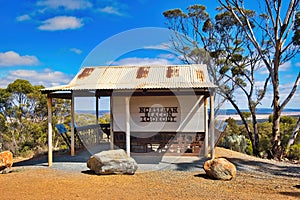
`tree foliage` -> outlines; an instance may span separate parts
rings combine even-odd
[[[48,127],[47,120],[47,100],[45,95],[39,91],[45,87],[39,85],[33,86],[29,81],[25,80],[17,79],[5,88],[0,89],[0,147],[3,150],[10,150],[16,155],[21,155],[25,156],[41,149],[45,149],[47,142],[47,131]],[[55,99],[54,102],[55,105],[53,113],[53,121],[57,122],[66,120],[69,113],[69,103],[65,100]],[[61,139],[58,134],[54,134],[54,139],[57,145]]]
[[[272,151],[273,157],[281,158],[283,153],[283,148],[281,139],[280,122],[281,113],[295,93],[300,81],[300,71],[288,95],[282,100],[279,88],[279,74],[281,66],[292,59],[300,51],[299,24],[299,0],[280,1],[270,0],[261,1],[257,11],[252,16],[248,14],[246,6],[250,6],[243,0],[218,0],[222,7],[228,11],[238,23],[246,37],[250,42],[251,46],[257,51],[260,59],[264,64],[269,74],[271,80],[273,93],[273,100],[272,104],[273,108],[272,134],[273,138],[273,142]]]
[[[240,26],[239,21],[234,18],[232,13],[222,8],[217,8],[218,13],[213,17],[210,16],[203,5],[193,5],[188,7],[186,13],[179,9],[168,10],[163,13],[166,19],[168,28],[173,31],[172,45],[175,50],[182,55],[182,59],[187,63],[202,63],[208,66],[210,75],[214,83],[218,86],[217,93],[232,104],[240,116],[251,141],[254,154],[258,155],[258,143],[259,143],[256,114],[256,108],[260,103],[264,97],[270,77],[266,76],[264,81],[264,85],[259,87],[256,83],[254,72],[261,67],[261,63],[258,58],[258,54],[253,49],[243,30],[246,25],[246,21],[243,22],[245,26]],[[241,92],[247,101],[247,106],[250,112],[250,116],[246,116],[241,111],[237,101],[239,97],[234,96],[237,91]],[[245,10],[245,14],[250,17],[254,16],[255,12],[251,10]],[[247,120],[251,116],[252,123],[250,126]],[[250,26],[254,26],[253,22]]]
[[[296,13],[294,25],[293,29],[294,33],[292,40],[294,45],[297,46],[299,46],[300,44],[300,11],[299,11]]]
[[[225,130],[224,137],[220,141],[219,146],[220,146],[237,151],[245,153],[252,155],[253,153],[251,144],[244,126],[242,125],[236,120],[232,118],[226,118],[227,126]],[[258,124],[258,129],[260,140],[259,147],[260,157],[267,158],[272,158],[272,152],[270,152],[272,145],[272,122],[266,119]],[[284,146],[288,144],[290,132],[291,132],[297,123],[297,118],[290,116],[283,116],[280,121],[282,140]],[[291,159],[299,160],[300,156],[300,138],[296,138],[292,146],[291,144],[290,150],[287,154],[287,157]],[[297,132],[300,132],[298,129]],[[272,116],[269,117],[272,118]]]
[[[285,63],[289,61],[298,53],[300,48],[299,41],[299,26],[300,22],[299,5],[299,0],[290,0],[287,4],[282,1],[270,1],[266,0],[259,2],[258,9],[254,11],[246,8],[249,3],[242,0],[218,0],[221,6],[217,8],[218,13],[213,17],[210,16],[203,5],[193,5],[188,7],[186,12],[179,9],[168,10],[163,13],[167,21],[166,23],[169,29],[173,31],[172,45],[175,50],[182,55],[182,59],[188,63],[203,63],[208,65],[211,76],[215,84],[219,86],[217,92],[230,102],[237,111],[241,118],[252,143],[253,147],[254,153],[258,154],[259,141],[256,114],[256,108],[261,102],[265,95],[269,82],[271,83],[273,92],[273,107],[272,136],[274,140],[272,150],[274,157],[281,157],[282,147],[280,132],[280,117],[283,109],[294,95],[300,82],[300,73],[299,73],[291,90],[285,99],[280,99],[279,82],[279,77],[280,67]],[[235,95],[237,91],[242,92],[247,100],[247,106],[251,114],[252,123],[250,127],[240,111]],[[264,67],[269,72],[264,79],[264,83],[261,87],[256,86],[255,71]]]

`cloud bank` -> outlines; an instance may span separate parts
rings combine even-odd
[[[56,16],[56,17],[48,19],[42,22],[42,26],[41,24],[38,28],[39,30],[48,31],[66,30],[69,29],[76,29],[81,28],[84,24],[82,19],[76,17],[70,16]]]
[[[12,51],[8,51],[3,53],[0,52],[0,66],[2,67],[19,66],[35,66],[39,64],[39,62],[38,58],[34,56],[26,55],[22,56],[16,52]]]

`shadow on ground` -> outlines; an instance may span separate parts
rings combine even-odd
[[[88,151],[84,150],[79,151],[76,156],[71,156],[69,151],[59,152],[54,152],[53,159],[53,163],[86,163],[89,158],[91,155]],[[13,164],[13,166],[19,167],[26,166],[48,166],[48,156],[46,155],[40,155],[27,160],[20,161]]]
[[[194,156],[195,157],[187,156],[156,156],[150,155],[136,156],[132,156],[137,162],[139,166],[138,170],[145,171],[150,170],[161,170],[168,169],[166,170],[185,171],[199,171],[203,172],[203,166],[204,162],[209,159],[203,157],[201,158]],[[300,178],[300,165],[281,162],[272,161],[260,159],[244,159],[236,157],[223,157],[232,162],[236,167],[238,172],[261,175],[263,173],[264,175],[279,176],[291,177]],[[88,170],[86,163],[92,154],[88,151],[80,150],[82,151],[77,152],[75,156],[71,156],[69,152],[62,153],[58,152],[54,153],[53,160],[53,165],[55,169],[83,171]],[[48,166],[47,154],[40,157],[34,158],[27,160],[14,163],[14,167],[33,166]]]
[[[238,171],[244,172],[263,173],[267,175],[282,176],[300,178],[300,165],[298,164],[292,164],[278,161],[274,161],[266,160],[261,159],[261,161],[256,160],[252,160],[237,158],[226,158],[225,156],[226,159],[235,164],[236,167]]]

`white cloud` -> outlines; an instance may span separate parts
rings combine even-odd
[[[284,100],[290,93],[294,85],[294,82],[289,82],[291,83],[281,84],[279,85],[280,95],[280,102],[282,103]],[[300,91],[300,87],[299,86],[294,94],[294,95],[290,101],[287,105],[287,107],[299,108]]]
[[[284,71],[288,71],[291,67],[292,66],[291,61],[287,61],[289,62],[286,62],[283,64],[279,66],[279,70],[280,72]],[[258,69],[259,74],[269,74],[269,72],[266,67],[262,67]],[[296,65],[297,67],[297,64]]]
[[[258,106],[260,108],[270,108],[272,104],[273,98],[273,93],[271,87],[271,82],[262,101]],[[239,89],[237,89],[234,94],[235,99],[237,104],[238,104],[239,108],[245,109],[248,106],[247,99],[244,93]],[[281,84],[279,85],[280,95],[280,102],[281,104],[284,100],[289,94],[294,84],[293,82],[289,82],[291,83]],[[294,95],[288,104],[287,103],[287,108],[299,108],[300,92],[300,88],[298,88]],[[257,89],[262,89],[264,82],[260,81],[256,83]],[[227,104],[227,108],[234,108],[229,104]],[[254,98],[255,100],[255,96],[253,96]]]
[[[284,64],[280,65],[279,70],[280,71],[287,71],[291,66],[291,61],[287,61],[289,62],[285,62]]]
[[[79,10],[83,9],[90,8],[92,7],[92,3],[91,3],[87,0],[46,0],[42,1],[38,1],[36,5],[52,9],[57,9],[62,8],[68,10]]]
[[[177,59],[176,55],[172,54],[160,54],[157,56],[158,58],[169,59],[169,60],[172,59]]]
[[[0,66],[34,66],[39,64],[39,59],[38,61],[37,57],[28,55],[21,56],[21,55],[13,51],[9,51],[2,53],[0,51]]]
[[[295,65],[296,67],[300,67],[300,62],[296,62]]]
[[[84,24],[83,25],[83,20],[72,16],[56,16],[58,17],[51,18],[42,22],[43,24],[37,28],[40,30],[49,31],[65,30],[70,29],[76,29],[81,28]]]
[[[257,71],[258,73],[264,75],[269,74],[269,72],[267,68],[265,67],[261,67],[263,68],[259,68]]]
[[[255,81],[255,88],[258,89],[263,89],[264,85],[265,85],[265,81],[259,80],[261,81]],[[271,84],[269,80],[269,86]]]
[[[81,54],[82,52],[83,51],[77,48],[71,48],[70,51],[73,52],[77,54]]]
[[[161,58],[146,58],[130,57],[132,58],[127,58],[119,60],[120,61],[115,61],[109,64],[111,64],[112,65],[129,66],[135,66],[152,65],[170,65],[173,63],[170,60]]]
[[[172,43],[170,42],[166,43],[162,43],[157,45],[153,45],[145,46],[142,48],[149,49],[155,49],[166,50],[173,51],[171,47],[172,47]]]
[[[15,19],[20,22],[25,21],[27,21],[31,19],[31,16],[27,14],[26,14],[19,16]]]
[[[106,7],[98,9],[98,11],[99,11],[103,13],[115,15],[121,16],[124,14],[120,12],[118,8],[111,6],[106,6]]]
[[[45,69],[41,71],[29,70],[21,70],[9,71],[7,76],[0,79],[0,88],[6,88],[9,83],[11,83],[17,79],[23,79],[27,80],[33,85],[42,85],[46,87],[48,87],[66,84],[70,82],[71,78],[70,76],[59,71],[54,71],[50,69]]]

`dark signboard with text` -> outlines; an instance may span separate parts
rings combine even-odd
[[[139,107],[140,119],[141,119],[140,122],[176,122],[177,119],[178,107]]]

